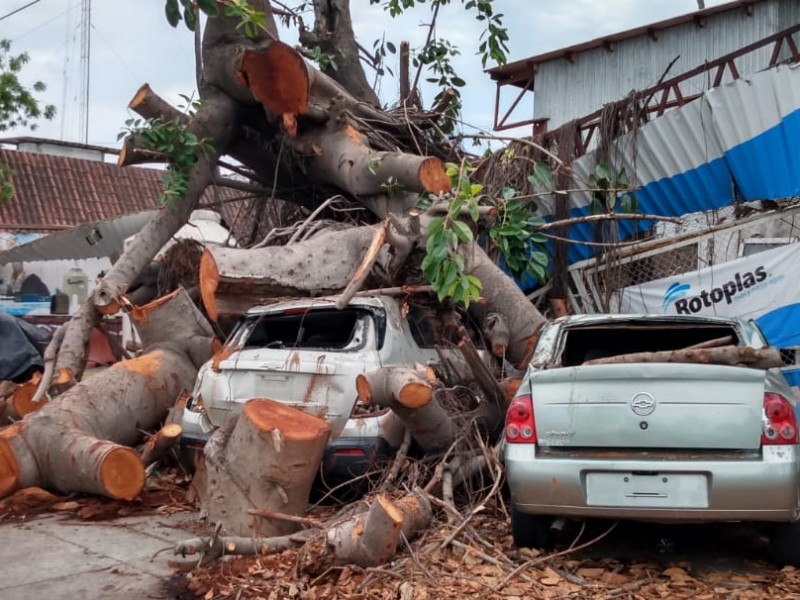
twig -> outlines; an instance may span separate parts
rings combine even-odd
[[[435,2],[434,8],[432,17],[424,47],[428,47],[430,45],[438,16],[441,2]],[[418,88],[419,81],[424,62],[420,61],[415,77],[413,85],[410,90],[410,93],[414,93]]]
[[[288,514],[271,511],[264,509],[247,509],[248,514],[249,514],[269,519],[285,521],[300,524],[319,529],[323,529],[327,526],[321,521],[314,518],[297,516]]]
[[[286,245],[289,245],[296,241],[300,236],[303,229],[325,209],[329,206],[336,200],[344,198],[339,195],[335,195],[329,198],[313,211],[301,224],[293,236],[287,241]]]
[[[597,247],[625,247],[634,246],[638,244],[642,244],[644,240],[635,240],[627,242],[593,242],[571,239],[547,233],[542,233],[542,235],[550,239],[581,245]]]
[[[345,308],[353,297],[361,288],[376,262],[380,252],[386,240],[386,235],[389,221],[385,219],[381,225],[376,229],[371,242],[367,248],[363,258],[354,275],[335,303],[336,308],[340,310]]]
[[[680,224],[682,219],[649,214],[621,213],[611,213],[609,214],[590,215],[583,217],[579,217],[550,222],[536,227],[534,231],[539,231],[576,224],[613,220],[648,220],[663,221]]]
[[[389,471],[379,489],[379,491],[387,491],[392,485],[399,474],[401,468],[405,461],[412,439],[410,432],[407,428],[404,434],[403,440],[400,447],[396,453]]]
[[[492,488],[489,492],[483,499],[480,504],[471,510],[470,513],[462,522],[439,547],[440,550],[446,548],[465,527],[474,516],[485,509],[488,502],[497,492],[503,479],[500,473],[491,473],[495,480]],[[497,460],[492,451],[488,453],[482,443],[482,447],[487,467],[491,464],[490,458]]]
[[[539,144],[529,140],[507,136],[499,136],[484,134],[464,134],[462,138],[483,139],[489,140],[508,141],[513,142],[528,146],[541,152],[556,162],[560,166],[564,165],[564,162],[554,154]]]
[[[55,362],[65,335],[66,330],[66,326],[62,325],[56,332],[51,339],[46,348],[43,356],[44,366],[44,372],[37,388],[31,400],[32,403],[38,403],[45,395],[50,386],[55,368]]]
[[[516,576],[522,571],[538,564],[587,548],[603,539],[615,529],[619,522],[614,522],[606,531],[585,543],[577,546],[571,546],[565,550],[544,556],[532,559],[518,566],[493,589],[498,592],[504,588],[510,580]]]

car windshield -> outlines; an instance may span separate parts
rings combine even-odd
[[[246,316],[231,336],[231,345],[243,348],[253,348],[330,349],[344,351],[361,349],[365,343],[371,318],[369,311],[354,309],[338,310],[333,308],[315,309],[288,309],[279,313]]]

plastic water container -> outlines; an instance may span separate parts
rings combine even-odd
[[[88,277],[84,271],[78,267],[73,267],[64,275],[62,283],[62,291],[70,298],[76,294],[79,302],[83,302],[88,297]]]

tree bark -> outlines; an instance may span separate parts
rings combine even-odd
[[[161,459],[173,448],[180,438],[182,431],[182,426],[177,423],[168,423],[151,436],[144,445],[140,454],[142,461],[146,466]]]
[[[538,336],[538,331],[546,320],[526,297],[512,279],[495,264],[477,244],[473,243],[466,253],[467,263],[467,271],[478,278],[484,284],[480,294],[485,300],[488,307],[502,316],[510,333],[507,355],[508,360],[517,368],[525,368],[530,358]]]
[[[204,251],[200,268],[200,284],[202,301],[208,315],[215,321],[220,317],[241,314],[250,308],[278,296],[312,296],[335,293],[343,289],[356,274],[359,263],[375,235],[374,227],[360,227],[325,232],[308,240],[283,247],[273,246],[248,250],[228,248],[208,248]]]
[[[357,375],[356,385],[360,400],[366,403],[389,408],[398,418],[423,450],[427,453],[441,452],[450,446],[455,439],[457,430],[447,411],[433,398],[432,386],[426,375],[410,369],[388,367]]]
[[[199,367],[211,357],[212,347],[208,324],[198,323],[195,315],[188,311],[173,311],[186,293],[179,290],[168,297],[138,310],[160,323],[160,313],[172,314],[170,326],[160,329],[160,338],[153,334],[150,339],[154,344],[150,352],[137,358],[116,363],[102,374],[76,385],[62,395],[57,402],[50,403],[11,426],[0,430],[0,497],[29,486],[50,487],[63,492],[77,491],[105,495],[113,498],[131,500],[139,494],[144,483],[144,467],[137,453],[129,447],[140,439],[142,430],[158,426],[183,389],[191,389]]]
[[[452,184],[446,174],[444,164],[437,158],[421,156],[400,152],[376,151],[370,147],[367,137],[349,123],[340,124],[333,120],[324,128],[313,129],[297,138],[293,145],[305,155],[314,176],[331,183],[357,197],[376,195],[386,193],[388,187],[398,191],[439,194],[449,190]]]
[[[432,373],[405,367],[386,367],[357,375],[356,380],[356,387],[359,399],[367,405],[373,404],[382,405],[396,403],[406,408],[413,409],[422,407],[430,403],[433,397]]]
[[[299,38],[302,45],[312,51],[317,47],[324,53],[331,55],[337,68],[329,66],[322,71],[338,82],[356,99],[377,106],[381,105],[377,95],[368,82],[360,61],[358,45],[353,30],[349,4],[349,0],[313,0],[315,19],[313,31],[301,29]]]
[[[141,429],[153,428],[161,421],[182,388],[192,387],[199,365],[191,362],[181,343],[170,343],[137,358],[117,363],[108,369],[104,375],[79,383],[63,394],[59,399],[13,425],[0,430],[0,498],[21,488],[33,486],[52,488],[62,492],[86,492],[130,501],[140,493],[144,484],[144,467],[137,453],[130,446],[138,441]],[[207,353],[210,357],[211,344],[209,340]]]
[[[274,401],[254,398],[246,403],[239,418],[235,417],[214,433],[204,452],[206,467],[206,487],[201,492],[201,504],[210,521],[220,524],[226,534],[259,537],[285,535],[297,530],[298,524],[283,520],[270,520],[248,513],[248,509],[265,509],[292,515],[302,515],[306,510],[309,493],[321,461],[331,431],[324,420]]]
[[[342,565],[353,564],[363,568],[374,567],[388,562],[392,559],[403,536],[408,540],[412,540],[419,532],[428,527],[432,518],[430,502],[420,492],[412,492],[393,502],[387,496],[379,494],[373,498],[367,511],[358,514],[331,528],[327,533],[328,548],[325,553],[332,552],[335,564]],[[325,556],[320,556],[319,563],[325,563]]]

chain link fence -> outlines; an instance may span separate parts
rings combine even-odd
[[[652,239],[635,244],[611,249],[602,256],[573,264],[569,269],[571,290],[569,298],[573,314],[587,313],[618,312],[620,296],[624,288],[701,269],[785,244],[800,241],[800,199],[780,204],[761,202],[742,204],[715,211],[687,215],[681,218],[680,223],[662,222],[657,225]]]

